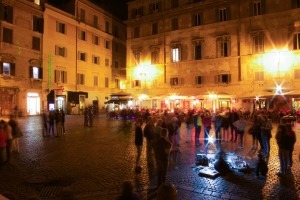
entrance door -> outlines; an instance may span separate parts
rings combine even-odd
[[[28,93],[27,98],[27,113],[30,115],[36,115],[40,114],[40,98],[38,93]]]
[[[66,99],[65,101],[66,97],[64,96],[58,96],[57,94],[56,99],[56,109],[60,110],[64,110],[65,112],[66,103]]]

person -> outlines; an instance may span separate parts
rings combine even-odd
[[[61,114],[62,120],[61,124],[62,122],[62,134],[65,135],[65,113],[63,109],[61,109]]]
[[[168,165],[170,152],[172,145],[172,144],[168,139],[168,129],[163,128],[161,131],[161,137],[157,143],[156,146],[156,150],[155,152],[157,153],[156,157],[157,161],[158,187],[163,183],[165,183],[167,174]]]
[[[55,136],[54,133],[54,128],[55,118],[55,114],[54,110],[51,110],[49,113],[49,135]]]
[[[282,124],[279,124],[275,138],[278,146],[278,153],[280,164],[280,170],[277,174],[278,176],[282,176],[286,174],[289,161],[289,136],[286,129],[286,126]]]
[[[141,200],[140,196],[139,195],[139,194],[134,191],[134,186],[132,182],[130,181],[124,181],[122,185],[121,192],[121,193],[117,198],[117,200]]]
[[[258,148],[258,142],[260,146],[260,151],[264,150],[263,149],[263,145],[261,137],[261,124],[259,116],[255,114],[254,117],[253,123],[250,129],[249,128],[249,132],[252,136],[252,150],[254,150]]]
[[[56,137],[58,137],[62,136],[62,116],[60,111],[58,110],[56,110],[55,116],[56,126],[56,130],[57,132]]]
[[[201,144],[199,140],[201,131],[201,128],[203,124],[202,121],[202,115],[201,111],[198,111],[198,113],[194,115],[194,119],[193,122],[194,120],[195,134],[195,146],[200,146]]]
[[[46,113],[44,112],[43,111],[42,117],[43,125],[43,129],[42,131],[43,137],[50,135],[48,133],[48,118]]]
[[[177,151],[179,151],[177,144],[177,135],[178,131],[177,131],[179,128],[179,126],[177,122],[178,118],[176,117],[172,117],[170,122],[169,122],[167,127],[168,131],[168,136],[169,140],[172,144],[172,152]]]
[[[230,116],[229,112],[227,112],[222,116],[223,118],[221,128],[223,133],[222,140],[222,141],[227,142],[229,141],[229,135],[230,121],[229,114]]]
[[[202,120],[204,131],[204,140],[205,146],[208,142],[208,140],[211,128],[212,121],[211,119],[211,115],[209,111],[210,110],[206,110],[204,113],[203,117],[202,115]]]
[[[85,108],[84,111],[84,126],[86,126],[87,128],[89,121],[89,115],[88,108]]]
[[[263,153],[259,153],[258,156],[258,161],[256,166],[256,170],[255,173],[257,178],[260,176],[258,175],[263,175],[261,176],[266,177],[268,172],[268,165],[264,158],[264,157]]]
[[[221,136],[221,127],[223,119],[223,118],[220,113],[221,112],[217,112],[216,114],[215,121],[215,133],[216,143],[220,144],[222,139]]]
[[[272,123],[271,119],[267,119],[269,118],[265,115],[263,116],[261,116],[261,138],[263,145],[263,152],[264,156],[269,156],[270,150],[270,138],[272,137],[271,133],[272,127]]]
[[[190,143],[191,141],[192,132],[193,128],[193,114],[190,110],[190,113],[189,111],[186,117],[185,124],[186,122],[186,143]]]
[[[156,195],[156,200],[178,200],[178,194],[176,189],[174,185],[170,183],[164,183],[158,188],[157,197]]]
[[[229,115],[230,125],[231,138],[230,141],[232,142],[236,142],[237,140],[237,136],[238,134],[237,129],[234,125],[234,121],[235,123],[238,119],[239,121],[239,116],[237,111],[235,110],[237,109],[232,109],[232,111],[229,111]]]
[[[0,123],[0,167],[4,162],[3,154],[6,149],[7,135],[6,130],[5,132],[6,128],[6,122],[3,120],[1,120]]]
[[[6,148],[6,162],[9,163],[10,163],[11,153],[13,149],[13,144],[14,140],[12,139],[14,139],[12,135],[12,128],[10,124],[8,123],[6,123],[5,128],[5,132],[7,133]]]
[[[238,120],[234,121],[233,124],[236,130],[235,131],[237,134],[238,135],[240,136],[240,143],[239,147],[242,148],[243,148],[243,142],[244,134],[247,123],[247,122],[242,115],[241,115]]]
[[[148,121],[143,130],[144,137],[146,138],[146,150],[148,165],[151,167],[155,166],[154,165],[154,161],[153,157],[154,149],[153,150],[154,142],[154,120],[151,116],[150,118],[149,116]]]
[[[19,138],[23,136],[23,134],[16,120],[13,115],[11,115],[9,120],[8,123],[10,125],[11,129],[11,133],[13,138],[12,140],[12,144],[11,149],[16,152],[19,153],[20,149],[19,144]]]
[[[294,130],[293,129],[291,124],[290,123],[286,124],[286,126],[287,132],[289,136],[289,162],[287,168],[287,170],[290,170],[293,164],[293,160],[292,157],[294,149],[294,148],[296,141],[296,135]]]
[[[136,165],[135,170],[138,172],[140,172],[141,168],[140,163],[140,159],[142,150],[143,140],[143,133],[141,125],[142,124],[141,120],[143,119],[139,119],[136,121],[135,134],[135,144],[137,152],[136,161]]]

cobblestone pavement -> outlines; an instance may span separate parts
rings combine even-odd
[[[71,191],[76,199],[98,200],[115,199],[120,192],[120,187],[123,181],[132,180],[143,199],[155,199],[156,178],[154,171],[148,170],[144,144],[142,159],[143,171],[138,175],[134,171],[136,151],[134,144],[134,135],[133,128],[124,128],[120,121],[109,119],[101,115],[96,118],[94,127],[83,127],[83,116],[73,115],[66,117],[66,134],[62,137],[42,137],[41,117],[37,116],[20,118],[19,122],[25,134],[20,140],[21,150],[19,154],[14,153],[10,164],[0,167],[0,191],[13,193],[20,199],[25,199],[30,196],[37,196],[41,199],[58,199],[61,194]],[[170,164],[167,181],[173,183],[177,188],[180,200],[219,199],[300,199],[300,164],[297,158],[300,148],[300,123],[294,127],[298,137],[294,154],[294,163],[290,174],[281,178],[276,175],[279,170],[279,161],[277,155],[278,150],[274,137],[276,129],[276,124],[274,124],[273,135],[271,142],[271,154],[269,160],[269,171],[266,179],[257,179],[253,173],[247,174],[237,171],[225,176],[220,176],[214,179],[199,176],[195,166],[195,154],[203,151],[204,146],[196,147],[191,143],[185,143],[185,126],[181,127],[181,142],[180,151]],[[222,145],[226,152],[236,153],[248,161],[250,167],[254,165],[257,156],[256,152],[251,151],[251,137],[245,133],[245,145],[244,149],[238,149],[236,143],[227,142]],[[214,146],[211,147],[213,153]]]

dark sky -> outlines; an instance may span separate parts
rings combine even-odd
[[[92,2],[108,11],[113,13],[116,16],[122,20],[126,20],[127,18],[127,5],[126,3],[131,0],[89,0]],[[74,1],[72,0],[48,0],[49,3],[58,7],[60,7],[60,5],[67,3],[65,2]]]

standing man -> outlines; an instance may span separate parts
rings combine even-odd
[[[194,115],[194,119],[195,135],[195,144],[196,146],[200,146],[201,144],[199,140],[200,135],[201,131],[202,123],[202,115],[201,111],[197,111],[199,112]]]
[[[149,116],[148,121],[144,128],[143,132],[146,139],[146,151],[147,159],[150,170],[153,168],[154,168],[154,154],[153,156],[154,148],[153,150],[154,142],[154,121],[151,116],[150,118]]]
[[[155,148],[156,148],[156,151],[154,151],[158,154],[156,156],[157,160],[157,164],[158,182],[158,187],[163,183],[165,183],[166,179],[169,161],[170,149],[171,151],[172,144],[168,139],[168,130],[164,128],[161,131],[161,137],[158,141]]]

